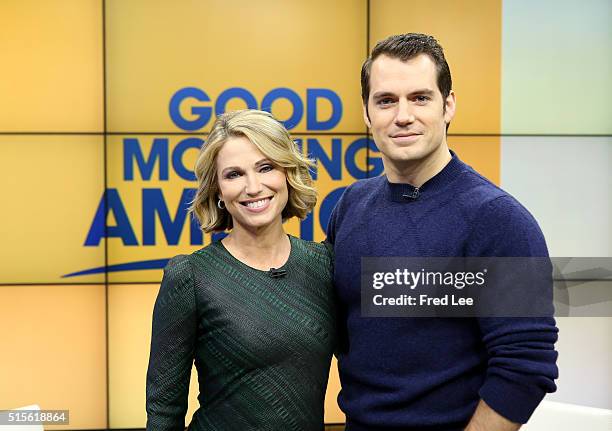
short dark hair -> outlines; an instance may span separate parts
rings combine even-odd
[[[417,33],[409,33],[391,36],[377,43],[370,55],[365,61],[362,66],[361,75],[361,84],[363,104],[367,107],[370,91],[370,77],[372,64],[375,59],[382,55],[407,61],[421,54],[425,54],[429,56],[435,64],[437,72],[437,84],[444,100],[448,97],[452,88],[452,82],[450,69],[444,55],[443,49],[435,38],[429,35]]]

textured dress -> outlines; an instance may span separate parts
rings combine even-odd
[[[147,430],[184,430],[190,375],[194,359],[198,375],[200,406],[190,422],[189,430],[322,430],[324,399],[332,353],[335,346],[335,312],[332,285],[332,255],[325,245],[306,241],[290,236],[291,250],[288,260],[282,268],[284,275],[273,277],[270,272],[252,268],[233,257],[220,242],[215,242],[192,254],[176,256],[167,264],[153,313],[152,340],[146,387]]]

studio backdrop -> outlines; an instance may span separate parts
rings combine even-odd
[[[286,222],[287,232],[305,239],[322,241],[331,210],[346,186],[359,179],[381,175],[383,168],[378,150],[367,133],[362,117],[359,76],[361,64],[376,42],[395,33],[422,32],[434,35],[445,49],[457,96],[457,114],[449,129],[449,145],[465,161],[498,185],[521,176],[520,158],[540,148],[563,144],[563,135],[571,135],[578,146],[592,138],[580,135],[610,135],[612,127],[609,102],[611,37],[580,45],[567,31],[582,35],[606,31],[607,2],[592,1],[586,13],[579,2],[529,1],[474,0],[461,1],[357,0],[227,1],[215,0],[3,0],[0,5],[0,192],[0,327],[2,343],[0,358],[0,409],[36,403],[44,409],[70,409],[70,429],[143,428],[145,423],[145,379],[149,350],[152,309],[165,263],[172,256],[197,250],[216,238],[203,234],[186,213],[196,187],[193,163],[217,115],[230,110],[249,108],[269,110],[285,124],[304,153],[316,160],[315,180],[319,196],[315,210],[305,219]],[[335,400],[340,387],[334,363],[326,403],[326,423],[345,422]],[[572,44],[581,63],[579,71],[557,68],[558,61]],[[196,379],[192,376],[189,418],[196,406]],[[549,20],[549,10],[561,8],[560,19]],[[589,110],[579,107],[588,98]]]

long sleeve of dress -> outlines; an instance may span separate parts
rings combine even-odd
[[[197,325],[197,316],[193,278],[188,256],[178,256],[170,260],[164,271],[164,275],[154,308],[153,316],[151,346],[146,385],[147,430],[163,431],[168,430],[184,430],[185,416],[187,410],[190,375],[193,362]]]

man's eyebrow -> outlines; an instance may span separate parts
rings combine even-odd
[[[435,91],[428,88],[422,88],[424,89],[419,89],[414,91],[410,93],[410,96],[418,95],[422,95],[433,96],[435,93]]]
[[[380,91],[382,92],[377,92],[372,95],[372,98],[375,99],[379,99],[385,97],[396,97],[396,95],[394,93],[386,91]]]
[[[411,97],[418,95],[434,96],[435,91],[428,88],[417,89],[410,92],[408,96]],[[387,91],[381,91],[373,94],[372,97],[374,99],[380,99],[386,97],[397,97],[397,94]]]

